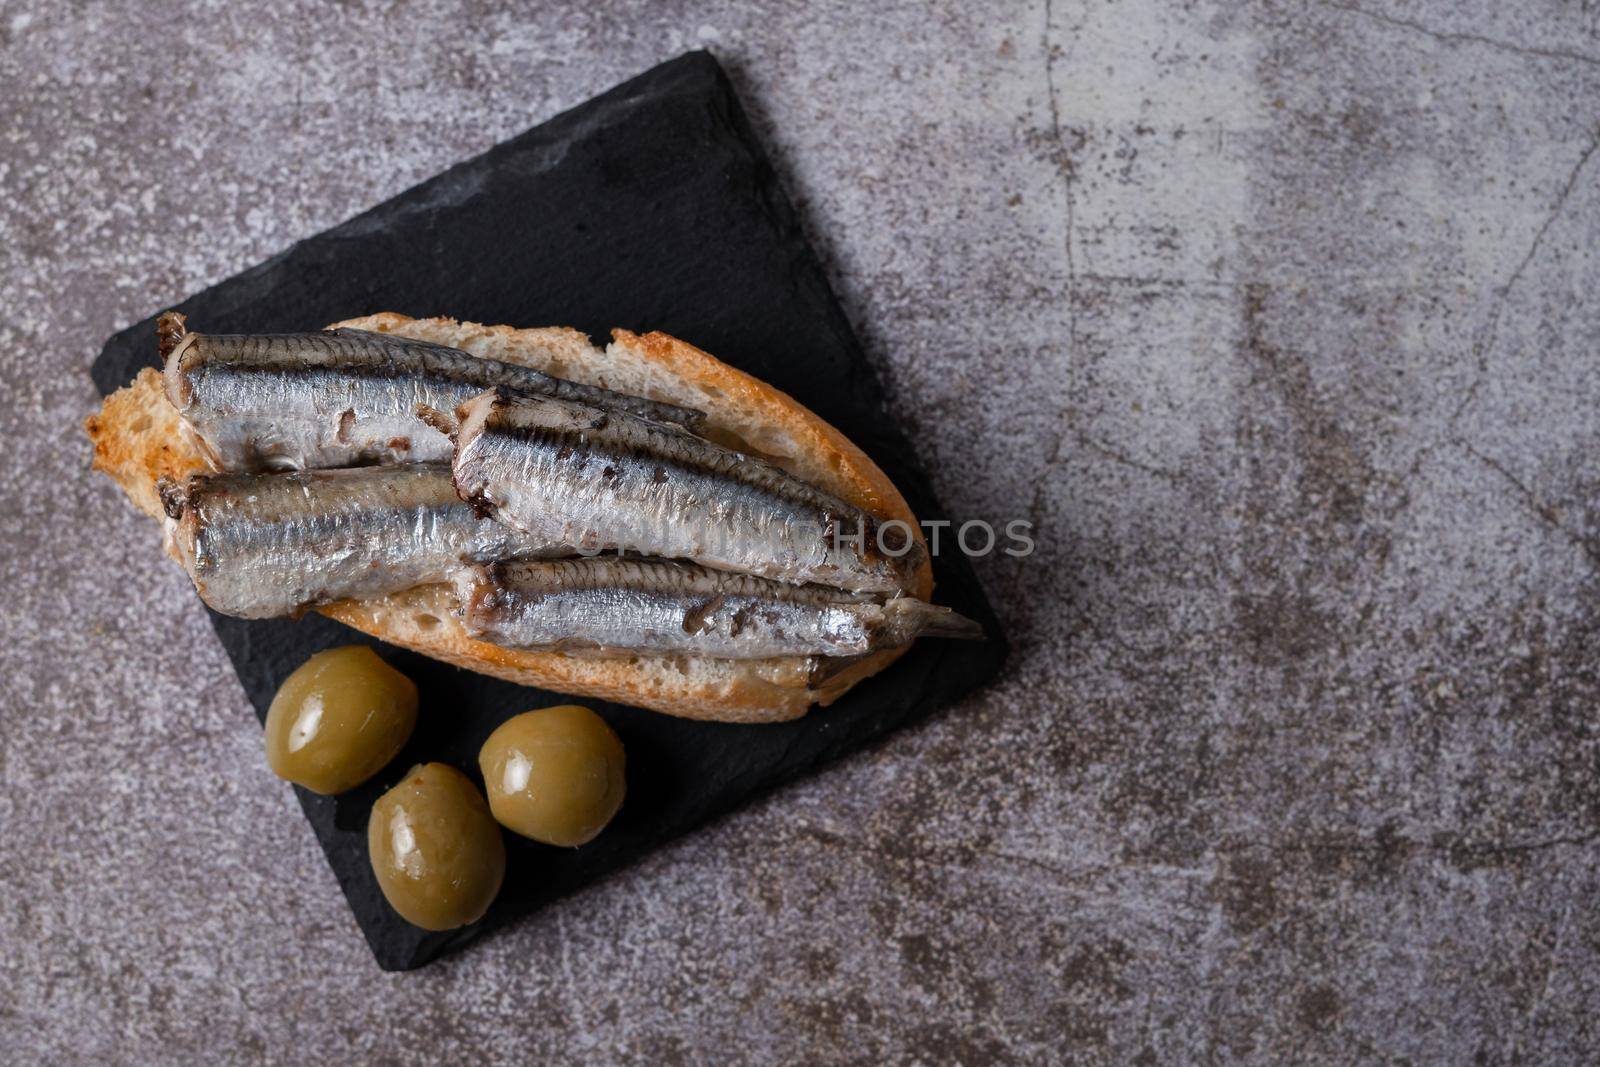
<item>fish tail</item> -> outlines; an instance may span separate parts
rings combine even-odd
[[[159,354],[163,363],[186,335],[186,316],[174,310],[169,310],[161,314],[157,319],[156,328]]]
[[[499,563],[479,563],[464,559],[451,577],[458,606],[458,615],[468,634],[477,638],[490,628],[496,613],[503,605],[504,594],[503,583],[504,566]]]
[[[414,410],[415,416],[428,425],[455,441],[459,426],[457,419],[453,415],[423,404],[417,404]]]
[[[167,476],[161,476],[157,481],[157,493],[164,512],[170,519],[176,520],[181,518],[188,506],[188,497],[185,485]]]
[[[920,637],[932,637],[962,640],[983,640],[987,637],[981,624],[958,613],[949,607],[938,606],[910,597],[898,597],[884,605],[884,628],[887,647],[896,647]]]

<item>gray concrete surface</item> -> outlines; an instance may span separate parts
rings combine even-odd
[[[488,0],[308,5],[267,15],[242,4],[0,1],[0,326],[6,438],[0,540],[8,562],[0,675],[0,1058],[29,1063],[561,1062],[1578,1064],[1600,1060],[1600,749],[1596,727],[1600,351],[1600,8],[1573,0],[1320,3],[601,3],[533,9]],[[86,475],[87,362],[111,331],[683,49],[707,44],[732,67],[943,496],[958,514],[1039,520],[1039,553],[980,565],[1019,646],[1005,681],[973,700],[423,974],[378,974],[288,791],[269,778],[245,702],[182,579],[111,485]]]

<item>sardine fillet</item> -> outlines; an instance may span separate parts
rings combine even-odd
[[[857,591],[895,593],[908,588],[922,557],[908,526],[881,528],[877,517],[765,461],[653,422],[568,401],[491,391],[459,407],[453,467],[458,493],[484,511],[527,533],[596,551],[621,550],[649,557],[687,559],[709,567],[794,583],[816,583]]]
[[[882,598],[817,586],[799,586],[677,562],[599,557],[585,559],[503,562],[463,571],[461,598],[467,632],[505,646],[614,654],[633,652],[672,653],[738,659],[790,656],[853,657],[907,645],[920,636],[982,639],[981,627],[949,610],[909,597]]]
[[[221,613],[250,619],[292,615],[311,605],[347,598],[386,595],[426,584],[450,581],[462,567],[503,560],[570,553],[566,546],[545,543],[479,516],[456,496],[447,466],[426,463],[336,470],[192,476],[186,483],[162,483],[170,542],[206,603]]]
[[[374,463],[447,461],[450,455],[450,441],[415,416],[419,406],[449,409],[490,387],[584,402],[638,416],[694,427],[704,420],[700,411],[562,379],[531,368],[479,357],[453,347],[380,332],[342,328],[317,333],[233,335],[186,332],[181,314],[162,315],[160,330],[166,392],[218,467],[229,470],[335,468]]]

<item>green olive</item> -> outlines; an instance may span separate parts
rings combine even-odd
[[[625,758],[621,742],[601,717],[587,707],[568,705],[527,712],[508,720],[495,730],[480,751],[479,761],[494,818],[516,834],[549,844],[574,848],[593,839],[617,813],[625,796]]]
[[[269,708],[266,724],[266,752],[269,765],[276,775],[323,795],[348,791],[375,775],[402,749],[412,732],[417,718],[418,692],[414,683],[379,657],[371,648],[360,644],[318,652],[286,678]]]
[[[368,828],[369,856],[375,876],[388,902],[402,918],[420,928],[436,931],[453,929],[481,919],[499,891],[505,874],[506,856],[500,830],[477,787],[463,773],[445,764],[431,763],[414,767],[402,781],[377,800],[370,814]]]

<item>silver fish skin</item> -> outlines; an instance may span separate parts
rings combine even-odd
[[[698,428],[703,412],[559,379],[528,368],[477,357],[460,350],[398,336],[348,329],[303,334],[217,335],[183,332],[181,322],[163,321],[164,389],[219,468],[227,470],[290,469],[341,467],[373,463],[449,461],[449,439],[416,417],[418,405],[448,410],[488,388],[501,387],[531,394],[567,398],[652,419]]]
[[[678,562],[599,556],[590,558],[498,563],[464,572],[458,584],[467,632],[504,647],[563,651],[680,653],[727,659],[810,656],[851,657],[904,646],[921,635],[982,640],[982,626],[950,610],[909,597],[886,598],[817,586],[800,586]]]
[[[687,559],[716,569],[735,571],[793,583],[816,583],[856,591],[889,593],[907,590],[924,555],[905,524],[882,525],[871,515],[765,461],[643,419],[575,403],[499,392],[485,393],[457,409],[453,467],[458,493],[485,513],[538,537],[575,545],[587,555],[614,549],[646,557]]]
[[[425,584],[452,581],[463,566],[524,556],[570,552],[477,515],[456,496],[447,466],[410,464],[393,466],[295,472],[195,475],[181,486],[168,480],[161,487],[168,536],[203,600],[221,614],[258,619],[295,614],[309,606],[343,598],[382,595]]]

